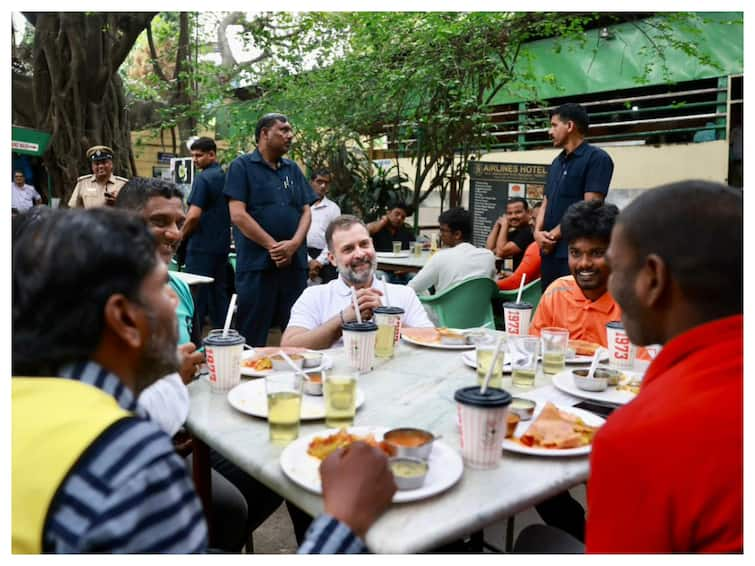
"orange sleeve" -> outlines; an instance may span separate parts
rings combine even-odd
[[[505,290],[509,290],[518,289],[521,281],[522,272],[526,274],[526,282],[529,283],[540,277],[541,265],[541,260],[540,251],[536,242],[532,242],[527,248],[521,262],[512,275],[497,281],[498,289]]]

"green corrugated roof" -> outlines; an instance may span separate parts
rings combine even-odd
[[[642,84],[648,85],[669,83],[656,56],[643,52],[642,48],[650,45],[648,37],[632,23],[624,23],[608,27],[615,37],[608,40],[599,38],[600,29],[586,31],[587,41],[583,44],[573,40],[568,41],[551,38],[530,43],[522,52],[517,67],[520,71],[530,68],[536,76],[542,78],[537,87],[537,96],[527,92],[504,88],[494,99],[493,104],[504,104],[537,98],[544,99],[638,87],[642,85],[636,80],[648,63],[654,65]],[[679,82],[743,73],[743,12],[706,12],[697,14],[704,20],[696,25],[699,35],[679,24],[672,24],[675,33],[680,40],[692,41],[704,55],[708,56],[719,65],[721,69],[701,64],[690,56],[677,49],[666,49],[665,54],[671,82]],[[738,23],[727,24],[727,20]]]

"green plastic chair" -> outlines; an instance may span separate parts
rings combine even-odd
[[[457,328],[470,328],[482,326],[486,324],[493,328],[494,318],[491,300],[498,291],[497,285],[491,279],[483,277],[468,279],[454,285],[435,295],[418,297],[422,303],[430,306],[437,316],[439,324],[444,327]]]
[[[526,283],[523,289],[522,296],[522,300],[533,305],[533,312],[537,307],[541,297],[541,280],[538,278],[529,283]],[[511,290],[498,290],[498,298],[502,301],[500,303],[517,301],[516,300],[519,288]]]

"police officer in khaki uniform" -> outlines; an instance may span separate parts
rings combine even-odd
[[[91,166],[92,174],[80,176],[68,203],[69,208],[90,208],[107,205],[112,206],[121,187],[126,183],[127,179],[112,174],[113,164],[113,151],[109,146],[97,145],[88,149],[86,154]]]

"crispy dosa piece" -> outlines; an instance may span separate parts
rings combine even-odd
[[[402,335],[413,341],[430,344],[440,342],[440,336],[438,332],[435,328],[402,328],[401,331]]]
[[[569,340],[569,348],[574,349],[577,355],[591,356],[602,346],[599,344],[590,342],[582,340]]]
[[[574,448],[590,444],[594,435],[598,428],[585,424],[580,417],[561,410],[548,401],[546,405],[524,434],[518,439],[521,443],[527,446],[554,449],[563,449]]]

